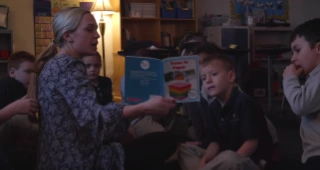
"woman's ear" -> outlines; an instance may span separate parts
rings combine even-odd
[[[68,42],[73,42],[73,40],[71,36],[70,31],[69,33],[68,31],[63,34],[63,39]]]

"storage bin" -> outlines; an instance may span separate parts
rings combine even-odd
[[[193,14],[191,9],[187,8],[178,8],[177,11],[177,18],[193,18]]]
[[[174,8],[161,8],[161,18],[176,18],[176,9]]]

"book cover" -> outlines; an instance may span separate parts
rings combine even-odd
[[[124,101],[128,104],[135,104],[140,103],[146,101],[152,97],[157,96],[170,97],[176,100],[177,103],[195,102],[200,100],[199,60],[199,56],[193,56],[173,57],[162,60],[153,58],[142,57],[126,56],[125,79],[125,88]]]

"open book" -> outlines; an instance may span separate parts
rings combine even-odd
[[[128,56],[126,57],[125,76],[125,90],[124,99],[125,103],[130,104],[135,104],[143,102],[149,99],[154,96],[171,97],[175,99],[177,103],[181,103],[190,102],[200,101],[199,58],[198,56],[193,56],[173,57],[162,60],[152,58]]]

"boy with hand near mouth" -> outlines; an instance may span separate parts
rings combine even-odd
[[[208,105],[210,109],[207,121],[209,136],[211,142],[206,150],[200,148],[196,146],[191,146],[182,145],[179,151],[179,159],[182,170],[192,170],[196,169],[205,170],[213,169],[218,170],[230,169],[234,170],[239,169],[247,169],[254,170],[259,168],[261,161],[270,161],[272,156],[273,144],[262,109],[251,97],[240,91],[235,85],[236,75],[234,65],[231,59],[221,54],[214,54],[204,59],[200,67],[201,78],[202,84],[202,88],[208,96],[217,98]],[[187,164],[189,166],[183,166]]]
[[[305,170],[314,169],[320,169],[320,127],[320,119],[319,115],[320,111],[320,64],[320,19],[313,19],[302,24],[295,28],[291,36],[291,46],[293,53],[292,60],[291,58],[292,64],[286,67],[283,73],[283,79],[284,93],[293,111],[296,115],[301,116],[300,136],[302,137],[303,149],[302,162]],[[308,76],[303,86],[299,81],[299,76]]]

